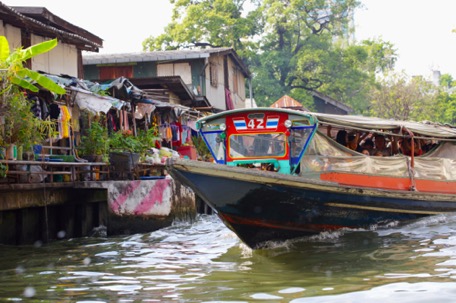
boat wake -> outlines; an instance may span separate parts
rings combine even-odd
[[[366,229],[358,228],[357,229],[345,228],[334,231],[325,231],[316,235],[304,237],[281,241],[269,241],[262,244],[260,250],[272,250],[289,251],[304,245],[321,243],[328,244],[339,244],[348,238],[353,238],[376,237],[381,238],[394,236],[398,236],[402,238],[419,239],[433,238],[437,235],[442,237],[447,236],[456,235],[456,214],[444,214],[427,217],[407,224],[402,224],[396,221],[373,225]]]
[[[437,235],[447,235],[456,234],[456,214],[446,214],[427,217],[407,224],[401,224],[398,222],[390,222],[371,226],[365,229],[358,228],[356,229],[345,228],[334,231],[326,231],[312,236],[304,237],[281,241],[270,241],[263,243],[259,250],[284,251],[290,251],[303,246],[317,244],[327,244],[338,245],[348,239],[371,237],[377,237],[381,238],[393,236],[398,236],[402,238],[418,239],[433,238]],[[194,248],[198,247],[204,243],[212,243],[211,248],[219,255],[224,253],[229,249],[236,249],[241,256],[248,257],[252,255],[253,251],[246,245],[230,230],[226,227],[216,215],[199,215],[194,223],[184,222],[176,222],[170,227],[154,232],[149,235],[149,241],[164,243],[175,245],[180,245],[184,242]]]
[[[365,229],[350,229],[342,229],[335,231],[328,231],[322,232],[316,235],[297,238],[281,241],[269,241],[265,242],[261,245],[260,249],[269,250],[273,250],[277,249],[284,250],[293,250],[296,246],[300,246],[306,243],[315,243],[322,242],[329,243],[334,242],[332,243],[338,242],[340,238],[344,236],[347,232],[362,231],[368,231]]]
[[[376,231],[379,236],[389,236],[393,234],[398,234],[415,238],[426,238],[435,236],[437,234],[443,235],[444,234],[456,234],[456,213],[451,213],[449,214],[444,214],[427,217],[403,225],[399,225],[395,227],[378,229]]]

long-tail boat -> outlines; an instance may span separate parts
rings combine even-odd
[[[261,248],[271,241],[279,241],[341,229],[375,228],[418,219],[423,217],[456,211],[456,129],[447,125],[389,120],[370,117],[323,114],[276,108],[253,108],[227,111],[202,118],[197,121],[197,128],[214,158],[212,162],[179,159],[168,163],[171,176],[189,187],[214,210],[226,225],[245,243],[252,248]],[[336,132],[354,133],[360,142],[379,137],[386,138],[388,156],[367,155],[351,149],[336,141]]]

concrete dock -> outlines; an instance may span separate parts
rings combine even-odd
[[[84,181],[41,183],[22,183],[0,184],[0,244],[15,245],[32,244],[38,241],[45,242],[61,239],[91,236],[103,231],[107,236],[149,232],[171,225],[174,220],[194,220],[197,210],[195,194],[184,186],[167,177],[148,180]]]

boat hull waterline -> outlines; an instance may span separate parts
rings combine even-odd
[[[456,199],[455,195],[424,193],[409,191],[389,190],[338,185],[334,183],[308,179],[302,176],[278,175],[277,173],[237,167],[231,167],[206,162],[182,160],[174,160],[170,167],[170,172],[173,177],[189,187],[212,208],[229,228],[235,232],[242,241],[252,248],[258,248],[270,241],[280,241],[300,237],[314,235],[322,232],[344,228],[355,229],[386,225],[392,222],[404,222],[418,219],[422,217],[452,212],[456,211]]]

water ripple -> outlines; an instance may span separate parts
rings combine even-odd
[[[124,237],[73,239],[40,246],[24,247],[0,247],[0,301],[21,301],[32,297],[35,301],[86,302],[325,302],[448,302],[455,293],[456,265],[456,215],[443,215],[428,218],[401,226],[396,224],[364,230],[345,230],[323,233],[316,236],[280,242],[271,242],[263,249],[253,251],[244,244],[214,216],[201,216],[194,222],[176,222],[172,226],[150,233],[132,235]]]

